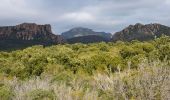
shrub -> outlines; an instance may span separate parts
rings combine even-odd
[[[168,59],[169,61],[170,57],[170,44],[165,44],[167,45],[162,45],[159,47],[160,57],[161,60],[164,60],[164,58]]]
[[[9,86],[7,86],[2,83],[0,83],[0,100],[12,100],[13,96],[14,96],[12,90]]]
[[[73,79],[72,74],[72,73],[67,72],[64,72],[60,73],[54,76],[53,80],[52,78],[52,83],[56,82],[61,83],[66,83],[67,85],[71,84],[69,82]]]
[[[37,90],[35,90],[31,92],[26,95],[26,100],[55,100],[55,96],[53,92],[45,90],[39,89]]]

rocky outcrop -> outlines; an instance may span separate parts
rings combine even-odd
[[[65,39],[69,39],[77,37],[87,36],[94,35],[92,36],[96,35],[94,36],[100,36],[106,39],[106,40],[110,40],[112,35],[111,33],[100,32],[96,32],[91,29],[81,27],[77,27],[75,28],[74,28],[66,32],[62,33],[62,35]]]
[[[63,43],[64,41],[64,40],[61,36],[53,34],[51,30],[51,26],[49,24],[43,25],[38,25],[34,23],[25,23],[18,25],[14,26],[10,26],[0,27],[0,45],[1,49],[6,47],[7,48],[12,48],[16,46],[17,45],[18,47],[28,45],[39,45],[39,44],[43,45],[47,45]]]
[[[19,25],[13,26],[0,27],[0,39],[3,40],[25,40],[29,41],[32,40],[37,41],[41,41],[55,43],[61,43],[62,41],[61,37],[53,34],[51,30],[51,26],[47,24],[48,25],[38,25],[34,23],[24,23]]]
[[[126,41],[136,40],[143,41],[150,40],[156,38],[154,37],[159,37],[164,34],[165,35],[170,36],[170,27],[165,26],[160,24],[147,24],[145,25],[138,23],[134,25],[130,25],[126,28],[121,31],[114,34],[112,38],[112,41],[119,41],[117,40]]]

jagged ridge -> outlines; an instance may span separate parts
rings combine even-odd
[[[112,41],[119,41],[117,40],[126,41],[137,40],[144,41],[154,39],[155,37],[159,37],[164,34],[165,35],[170,36],[170,27],[165,26],[160,24],[154,23],[156,24],[147,24],[145,25],[138,23],[134,25],[130,25],[126,28],[119,32],[115,33],[112,37]]]
[[[43,25],[38,25],[34,23],[25,23],[18,25],[14,26],[10,26],[0,27],[0,49],[8,49],[17,47],[18,48],[26,46],[42,44],[40,45],[47,45],[63,43],[64,41],[62,37],[58,35],[53,34],[51,30],[51,26],[49,24]]]

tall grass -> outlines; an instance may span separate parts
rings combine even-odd
[[[131,99],[142,100],[169,100],[170,98],[170,67],[168,66],[168,62],[162,62],[158,61],[152,62],[144,61],[140,64],[139,65],[137,70],[131,70],[124,72],[120,73],[120,72],[115,74],[115,76],[101,75],[99,73],[99,75],[95,77],[96,83],[96,87],[102,90],[103,91],[109,91],[110,95],[114,97],[114,99],[121,100],[119,99],[127,100]]]
[[[150,62],[151,61],[144,60],[143,62],[139,64],[138,68],[136,69],[131,70],[129,66],[129,70],[121,72],[121,71],[117,72],[113,74],[105,74],[97,73],[93,76],[91,76],[91,80],[86,81],[85,82],[83,78],[75,79],[71,80],[68,84],[64,82],[52,82],[53,77],[52,76],[44,78],[37,77],[35,78],[30,79],[26,81],[21,81],[16,78],[15,78],[11,80],[6,80],[8,79],[3,80],[3,83],[6,84],[12,88],[14,96],[13,94],[12,100],[134,100],[132,99],[139,100],[169,100],[170,98],[170,69],[169,62],[154,61]],[[46,94],[46,97],[42,96]],[[33,92],[33,95],[29,95],[32,94]]]

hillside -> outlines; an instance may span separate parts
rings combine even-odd
[[[145,25],[138,23],[134,25],[130,25],[126,28],[119,32],[116,32],[112,37],[112,41],[119,41],[117,40],[124,41],[139,40],[141,41],[152,40],[157,37],[159,37],[163,35],[165,35],[170,36],[170,27],[164,25],[158,24],[147,24]]]
[[[94,37],[94,35],[103,37],[104,38],[108,40],[110,40],[112,35],[110,33],[100,32],[96,32],[91,29],[81,27],[77,27],[75,28],[68,30],[70,31],[64,32],[61,34],[65,39],[75,38],[76,37],[86,36],[93,35]]]
[[[81,36],[68,39],[67,38],[67,42],[72,44],[75,43],[86,43],[84,44],[88,43],[92,43],[103,42],[107,42],[110,40],[106,40],[108,39],[101,37],[103,36],[93,35],[88,35],[86,36]]]

